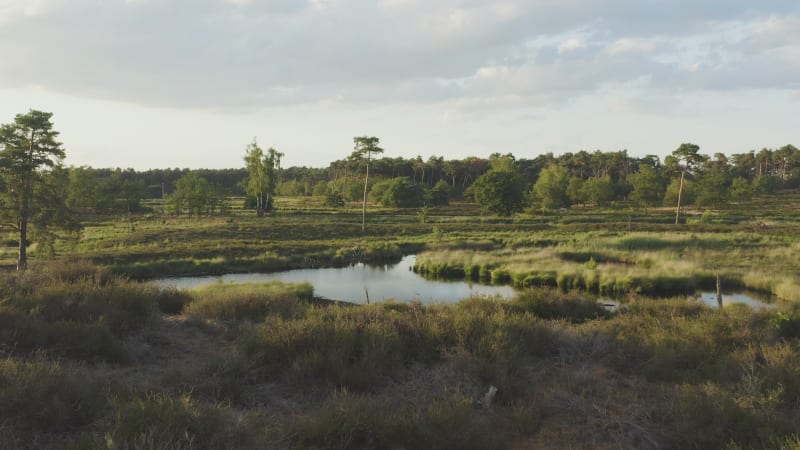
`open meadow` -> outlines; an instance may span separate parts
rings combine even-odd
[[[688,210],[685,223],[675,226],[673,209],[642,210],[627,206],[527,212],[508,217],[485,215],[471,202],[422,209],[371,207],[363,233],[359,205],[329,208],[317,197],[277,197],[274,211],[263,218],[233,207],[224,215],[196,217],[164,214],[154,202],[149,212],[85,218],[80,239],[59,241],[53,255],[31,246],[28,272],[0,272],[0,448],[218,449],[223,448],[784,448],[800,448],[800,192],[788,191],[711,210]],[[415,272],[430,278],[513,285],[518,291],[513,299],[474,297],[452,304],[391,301],[362,305],[319,298],[309,283],[218,284],[191,290],[160,288],[146,282],[151,278],[345,266],[356,263],[389,264],[416,253]],[[731,303],[718,308],[690,299],[696,292],[715,289],[719,281],[721,290],[753,293],[771,304],[766,309]],[[14,248],[0,252],[3,266],[13,268]],[[613,299],[621,305],[610,310],[597,300]]]

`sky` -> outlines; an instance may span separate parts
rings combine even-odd
[[[255,137],[263,148],[272,146],[284,153],[283,166],[323,167],[352,153],[354,136],[378,136],[387,156],[460,158],[510,152],[518,158],[533,158],[542,153],[627,150],[632,156],[667,155],[684,142],[696,143],[705,154],[730,154],[800,143],[800,0],[61,0],[0,0],[0,123],[12,122],[15,115],[33,109],[54,112],[53,122],[67,153],[66,165],[133,168],[242,168],[245,148]]]

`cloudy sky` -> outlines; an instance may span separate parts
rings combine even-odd
[[[324,166],[351,153],[353,135],[379,136],[388,156],[442,155],[448,159],[510,152],[529,159],[541,153],[628,149],[630,155],[667,154],[683,142],[696,142],[704,153],[736,153],[788,144],[800,145],[800,0],[87,0],[0,0],[0,124],[31,108],[54,112],[54,122],[68,151],[67,164],[100,167],[241,167],[245,147],[255,135],[262,147],[273,146],[285,153],[284,165]]]

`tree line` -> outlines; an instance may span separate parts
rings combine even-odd
[[[259,217],[272,209],[274,196],[320,196],[331,208],[358,201],[362,203],[362,228],[366,222],[366,205],[370,201],[393,207],[415,207],[443,205],[456,198],[477,202],[489,214],[510,215],[528,208],[550,210],[581,205],[606,206],[621,201],[632,201],[646,210],[659,205],[674,206],[678,223],[682,206],[689,205],[717,208],[732,200],[741,200],[782,189],[800,187],[800,150],[790,144],[777,149],[766,148],[728,156],[722,153],[704,154],[696,144],[683,143],[663,159],[656,155],[633,157],[625,150],[609,152],[583,150],[556,156],[549,152],[530,159],[495,152],[487,158],[473,157],[448,160],[440,156],[406,158],[383,156],[378,137],[356,136],[352,153],[321,168],[298,167],[280,168],[282,153],[272,147],[264,150],[254,140],[244,148],[243,167],[230,169],[156,169],[141,171],[116,168],[64,167],[65,152],[51,121],[52,113],[31,110],[0,126],[0,217],[3,229],[18,233],[19,268],[26,266],[26,247],[32,235],[46,247],[58,237],[58,232],[73,232],[79,228],[79,214],[141,211],[144,199],[163,199],[171,213],[196,215],[225,212],[228,197],[244,197],[244,206],[253,209]]]

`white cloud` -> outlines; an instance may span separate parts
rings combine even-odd
[[[327,103],[436,102],[457,98],[526,98],[528,102],[568,100],[576,95],[589,95],[604,85],[649,76],[651,88],[683,89],[796,88],[800,61],[800,7],[795,0],[763,0],[757,7],[747,0],[710,1],[674,0],[669,6],[636,0],[573,0],[561,2],[513,0],[482,1],[474,0],[379,0],[195,0],[190,3],[174,0],[70,0],[67,8],[64,0],[0,0],[0,84],[11,87],[34,83],[59,92],[152,105],[225,109],[246,109],[288,104]],[[760,73],[750,67],[754,61],[766,69]]]
[[[580,40],[576,38],[570,38],[558,45],[558,52],[563,53],[578,49],[585,47],[584,43]]]
[[[607,52],[612,55],[616,55],[630,53],[647,53],[652,52],[655,48],[655,44],[650,40],[630,38],[622,38],[615,41],[607,47]]]

